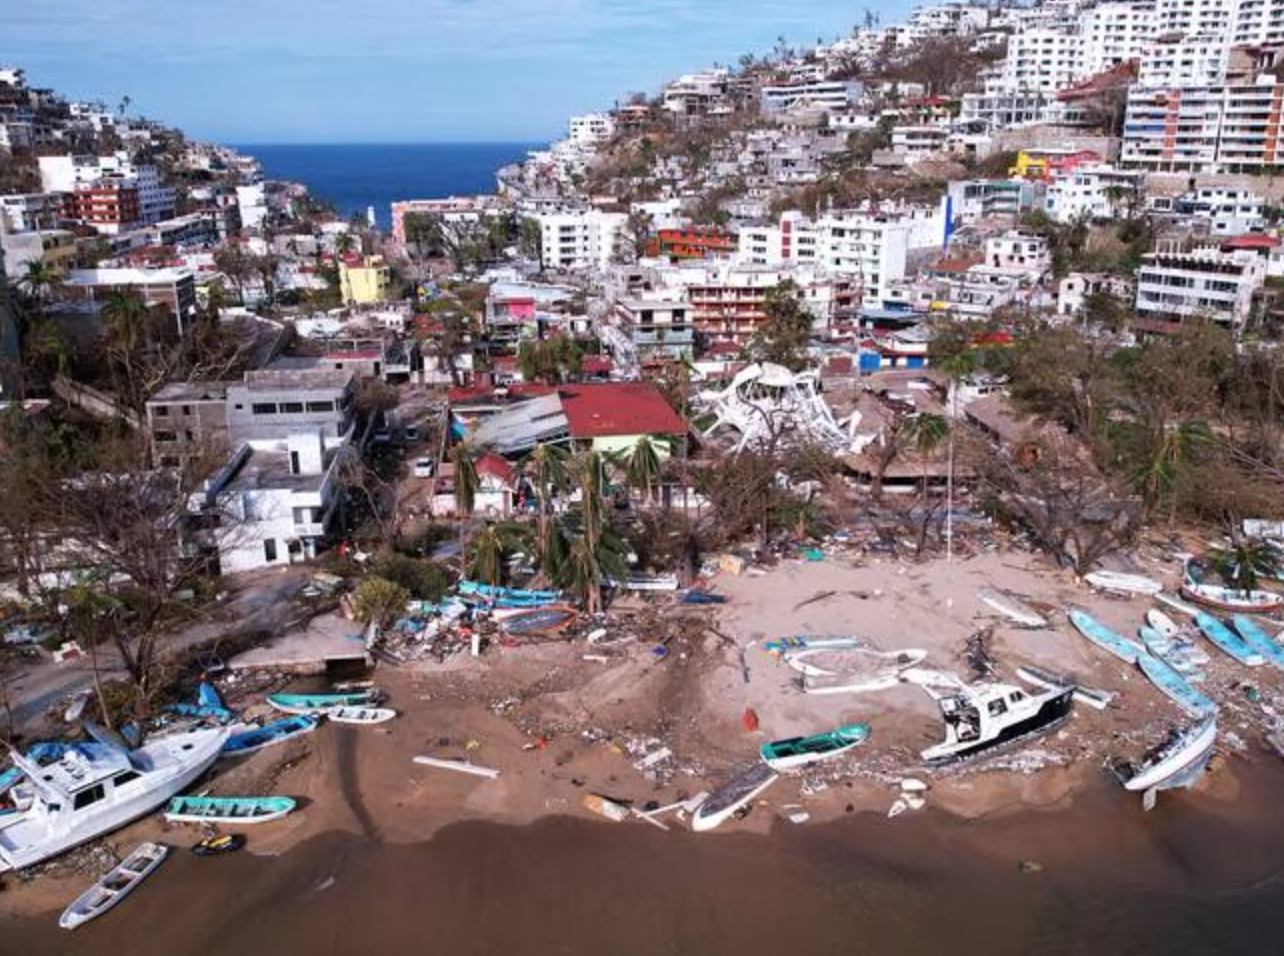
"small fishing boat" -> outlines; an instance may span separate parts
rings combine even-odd
[[[162,844],[147,842],[142,844],[110,871],[69,905],[60,916],[59,924],[62,928],[71,930],[102,915],[119,903],[158,867],[168,854],[169,848]]]
[[[1237,614],[1232,617],[1232,624],[1245,643],[1277,667],[1284,669],[1284,650],[1256,622],[1244,615]]]
[[[1182,586],[1181,591],[1186,598],[1198,604],[1226,612],[1269,613],[1284,609],[1284,596],[1276,592],[1260,590],[1242,590],[1187,580]]]
[[[701,803],[692,816],[691,826],[694,831],[706,831],[716,828],[772,785],[780,776],[766,763],[759,763],[713,792]]]
[[[1140,575],[1113,571],[1099,570],[1084,575],[1083,580],[1096,589],[1126,594],[1155,595],[1162,591],[1162,584],[1150,578]]]
[[[276,694],[268,696],[266,700],[275,709],[284,713],[297,715],[323,713],[333,708],[343,706],[361,706],[369,703],[372,697],[372,691],[364,690],[353,692],[331,692],[308,694]]]
[[[633,812],[628,804],[594,793],[590,793],[583,796],[581,802],[585,808],[613,822],[622,822],[628,819]]]
[[[177,823],[240,824],[256,824],[274,821],[286,816],[296,808],[296,800],[282,796],[262,797],[225,797],[179,796],[171,799],[164,812],[167,821]]]
[[[1100,711],[1106,710],[1118,695],[1114,692],[1085,686],[1071,675],[1061,675],[1034,665],[1022,665],[1016,669],[1017,676],[1023,680],[1044,690],[1052,690],[1069,686],[1074,687],[1074,700]]]
[[[333,708],[325,712],[325,716],[331,721],[337,723],[367,725],[379,724],[391,720],[397,716],[397,712],[390,708],[351,706]]]
[[[555,601],[561,598],[563,592],[554,590],[542,590],[522,589],[491,585],[466,579],[460,581],[457,586],[458,593],[462,595],[474,595],[486,598],[504,598],[518,600],[538,599]]]
[[[792,657],[785,658],[790,665],[803,671],[803,689],[805,693],[819,695],[845,693],[868,693],[892,688],[905,681],[905,673],[913,669],[926,658],[928,652],[918,649],[909,649],[893,652],[884,652],[866,649],[850,649],[842,653],[848,656],[839,669],[831,671],[808,664],[807,660],[797,661]]]
[[[1147,625],[1142,625],[1138,630],[1137,635],[1148,652],[1157,656],[1165,656],[1171,652],[1174,646],[1173,639],[1165,637],[1158,631]]]
[[[1129,664],[1134,664],[1143,650],[1135,642],[1123,637],[1101,623],[1081,609],[1070,609],[1069,618],[1073,626],[1089,641]]]
[[[920,664],[927,656],[927,650],[914,648],[891,651],[882,651],[871,647],[832,648],[814,647],[787,654],[784,659],[786,664],[805,676],[825,677],[843,674],[865,675],[873,671],[882,672],[890,668],[897,671]]]
[[[1196,625],[1208,640],[1240,663],[1251,668],[1265,665],[1266,659],[1216,617],[1204,612],[1199,612],[1195,618]]]
[[[1057,687],[1038,694],[1029,694],[1018,686],[998,682],[975,685],[958,685],[950,694],[937,694],[930,685],[923,685],[925,690],[936,699],[945,723],[946,739],[940,743],[922,751],[921,756],[927,763],[942,764],[971,759],[1001,747],[1047,732],[1067,718],[1072,708],[1074,686]]]
[[[1143,653],[1138,657],[1137,666],[1153,685],[1176,703],[1191,717],[1200,718],[1217,711],[1217,705],[1210,699],[1193,688],[1177,670],[1162,659],[1149,653]]]
[[[866,724],[855,724],[822,734],[812,736],[787,738],[763,744],[760,751],[763,761],[775,771],[785,771],[839,756],[849,751],[867,739],[871,730]]]
[[[766,641],[763,648],[770,654],[785,655],[808,649],[833,648],[848,648],[868,646],[868,640],[854,635],[834,636],[797,635]]]
[[[296,737],[313,732],[319,724],[319,717],[306,714],[298,714],[254,728],[241,731],[231,735],[223,746],[221,757],[232,757],[252,753],[264,748],[285,742]]]
[[[1166,613],[1152,608],[1146,612],[1146,624],[1164,638],[1171,640],[1176,639],[1182,630]]]
[[[1038,612],[1024,601],[1006,592],[991,588],[982,588],[977,591],[977,598],[987,606],[1020,626],[1028,628],[1040,628],[1047,627],[1049,623],[1046,617]]]
[[[547,607],[529,609],[506,617],[499,623],[503,630],[510,635],[524,635],[557,632],[572,624],[578,618],[578,613],[574,608],[563,605],[552,605]]]
[[[222,855],[238,851],[246,845],[247,839],[244,834],[217,834],[206,838],[193,845],[191,851],[198,856],[206,857]]]
[[[670,574],[653,575],[635,574],[622,580],[618,580],[609,578],[604,582],[609,586],[623,590],[636,591],[677,591],[679,584],[676,575]]]
[[[228,723],[236,716],[229,710],[220,706],[213,706],[183,702],[166,705],[165,710],[178,716],[204,720],[211,720],[221,723]]]
[[[1158,632],[1148,626],[1143,626],[1137,631],[1148,654],[1163,661],[1181,674],[1188,682],[1203,679],[1199,669],[1208,662],[1207,654],[1196,652],[1193,645],[1185,641],[1165,638]]]
[[[1138,792],[1184,785],[1199,775],[1212,753],[1217,738],[1216,714],[1207,714],[1197,723],[1183,731],[1173,731],[1165,741],[1145,754],[1140,762],[1118,761],[1111,767],[1126,790]]]

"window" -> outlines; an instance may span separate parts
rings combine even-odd
[[[153,437],[156,442],[172,442],[177,440],[177,433],[170,431],[157,431],[153,433]]]
[[[131,782],[139,777],[139,773],[131,769],[122,772],[116,775],[113,779],[114,786],[118,788]]]
[[[308,412],[331,412],[335,409],[333,401],[313,401],[306,403],[306,408]]]
[[[267,562],[272,563],[277,560],[277,544],[275,539],[268,539],[263,542],[264,548],[264,555]]]
[[[74,794],[73,809],[80,809],[89,806],[103,798],[105,794],[103,784],[98,784]]]
[[[274,403],[254,403],[251,407],[253,415],[273,415],[277,413],[277,405]]]
[[[284,414],[298,414],[304,412],[304,404],[300,402],[287,402],[280,405],[280,411]]]
[[[194,440],[194,434],[192,430],[185,430],[184,434],[186,441],[191,442]]]
[[[191,414],[191,405],[182,405],[182,415],[186,416]]]
[[[155,417],[168,417],[170,413],[170,410],[168,406],[156,406],[154,410]]]
[[[298,451],[291,450],[289,453],[289,461],[290,473],[293,475],[297,475],[301,473],[300,468],[300,460]]]

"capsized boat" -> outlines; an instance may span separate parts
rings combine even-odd
[[[924,689],[937,700],[945,722],[946,740],[921,752],[921,757],[929,763],[940,764],[970,759],[1012,743],[1047,732],[1067,718],[1070,712],[1075,688],[1071,686],[1058,687],[1033,695],[1014,685],[997,682],[960,686],[943,696],[924,683]]]
[[[245,755],[314,731],[318,725],[320,719],[315,715],[300,714],[231,734],[223,746],[221,756],[230,757]]]
[[[691,826],[694,831],[706,831],[716,828],[772,785],[780,776],[766,763],[758,763],[713,792],[701,803],[692,816]]]
[[[1177,638],[1181,630],[1171,617],[1160,610],[1152,608],[1145,613],[1146,624],[1163,637],[1169,640],[1173,640]]]
[[[247,797],[176,796],[170,800],[164,812],[165,819],[171,822],[221,824],[254,824],[274,821],[287,815],[296,808],[296,800],[285,796]]]
[[[802,736],[783,739],[763,744],[760,751],[763,761],[775,771],[789,770],[842,755],[868,739],[870,728],[864,724],[854,724],[826,733],[810,736]]]
[[[368,725],[378,724],[392,720],[397,716],[397,712],[390,708],[351,706],[331,708],[324,715],[331,721],[337,723]]]
[[[156,869],[168,855],[169,848],[163,844],[147,842],[140,845],[115,867],[69,905],[60,916],[59,924],[63,929],[71,930],[102,915],[119,903]]]
[[[503,618],[500,622],[501,628],[510,635],[540,634],[560,631],[574,622],[579,614],[574,608],[563,605],[551,605],[546,607],[527,609]]]
[[[1117,761],[1112,768],[1126,790],[1137,792],[1185,785],[1198,776],[1210,758],[1215,744],[1217,731],[1216,714],[1208,714],[1197,723],[1182,731],[1173,731],[1165,741],[1145,754],[1140,762]]]
[[[11,758],[27,779],[22,785],[30,788],[30,804],[21,812],[0,817],[0,869],[19,869],[34,865],[119,828],[156,809],[203,774],[213,764],[229,735],[225,727],[199,729],[152,738],[139,748],[128,750],[95,743],[80,743],[61,751],[58,756],[42,764],[14,751]]]
[[[1149,653],[1142,653],[1138,658],[1138,667],[1152,684],[1181,707],[1190,717],[1201,718],[1218,710],[1217,705],[1210,699],[1193,688],[1177,670],[1162,659]]]
[[[1185,641],[1166,638],[1149,626],[1142,626],[1137,631],[1148,654],[1160,660],[1177,671],[1188,681],[1197,681],[1202,679],[1201,666],[1208,662],[1207,655],[1196,653],[1193,645]]]
[[[1237,614],[1232,617],[1232,624],[1245,643],[1275,666],[1284,669],[1284,650],[1254,621],[1243,614]]]
[[[1129,664],[1135,664],[1142,650],[1135,642],[1121,636],[1081,609],[1070,609],[1069,618],[1072,624],[1083,636],[1096,645]]]
[[[1020,626],[1028,628],[1040,628],[1047,627],[1049,623],[1048,619],[1022,600],[1009,593],[992,588],[982,588],[977,591],[977,598],[987,606]]]
[[[1084,575],[1083,580],[1096,589],[1122,593],[1153,596],[1162,591],[1162,583],[1142,575],[1103,570],[1097,570]]]
[[[1195,617],[1195,623],[1206,638],[1226,653],[1245,666],[1254,667],[1263,666],[1267,660],[1217,618],[1205,612],[1199,612]]]

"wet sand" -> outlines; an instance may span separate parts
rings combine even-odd
[[[881,956],[935,952],[982,956],[1121,954],[1277,954],[1284,949],[1284,816],[1276,808],[1284,767],[1240,762],[1234,766],[1236,800],[1207,793],[1164,794],[1158,812],[1143,815],[1138,800],[1101,781],[1084,789],[1070,810],[968,821],[934,810],[893,820],[863,812],[820,826],[773,825],[770,833],[695,834],[556,817],[520,827],[473,821],[446,826],[425,843],[389,844],[371,836],[341,832],[321,833],[275,859],[248,854],[205,861],[180,852],[120,910],[71,935],[56,929],[56,910],[22,920],[0,919],[0,953],[61,954],[381,954],[776,954],[784,952]],[[1035,860],[1043,870],[1021,873],[1021,860]]]

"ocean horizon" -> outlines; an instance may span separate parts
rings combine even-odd
[[[331,203],[342,216],[364,215],[373,206],[380,229],[390,228],[390,203],[410,199],[424,199],[492,192],[496,187],[495,174],[501,167],[523,159],[529,151],[545,144],[512,142],[426,142],[422,143],[332,143],[234,144],[235,149],[258,160],[267,178],[303,183],[315,197]]]

